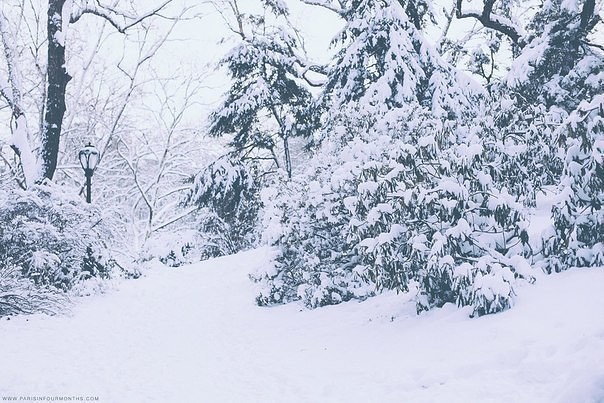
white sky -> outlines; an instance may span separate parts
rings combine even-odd
[[[235,43],[227,38],[233,38],[233,33],[229,31],[223,19],[210,5],[202,5],[195,10],[201,17],[179,22],[172,35],[172,40],[162,48],[156,60],[157,67],[167,75],[179,71],[188,70],[203,76],[205,88],[200,93],[201,105],[191,113],[190,119],[200,120],[199,114],[205,115],[217,105],[227,88],[228,80],[224,71],[216,70],[216,64]],[[343,25],[336,16],[327,10],[318,7],[305,5],[296,0],[288,0],[291,12],[290,21],[302,32],[309,57],[316,62],[327,63],[330,59],[332,53],[329,49],[330,41]],[[252,0],[241,0],[240,5],[250,5]]]

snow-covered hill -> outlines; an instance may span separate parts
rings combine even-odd
[[[407,295],[385,294],[361,303],[355,302],[309,311],[295,304],[271,308],[259,308],[254,305],[255,288],[246,275],[264,262],[269,251],[261,249],[177,269],[156,268],[144,279],[123,283],[120,290],[82,301],[70,317],[21,317],[0,321],[0,397],[21,396],[98,396],[100,402],[515,402],[604,402],[604,269],[575,270],[539,279],[536,285],[519,288],[516,307],[500,314],[470,320],[466,311],[449,306],[417,317]]]

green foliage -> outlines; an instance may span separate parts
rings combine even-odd
[[[265,206],[262,225],[265,229],[265,241],[275,244],[278,248],[274,268],[252,277],[264,286],[256,301],[261,305],[267,305],[302,300],[306,306],[315,307],[337,303],[355,298],[364,298],[373,294],[373,290],[356,270],[358,258],[353,245],[346,236],[350,214],[345,207],[343,195],[354,193],[354,186],[347,182],[330,182],[322,174],[334,173],[318,167],[313,176],[315,180],[307,181],[282,183],[277,191],[267,190],[264,195]]]
[[[475,315],[495,312],[510,307],[515,278],[526,277],[526,234],[523,207],[507,189],[494,181],[492,175],[503,176],[492,143],[498,140],[493,130],[476,117],[475,108],[485,105],[483,94],[458,75],[425,43],[409,9],[397,2],[364,0],[353,3],[341,38],[346,44],[338,54],[323,93],[325,114],[322,145],[312,158],[317,162],[272,197],[275,201],[267,207],[264,226],[277,233],[268,240],[278,248],[275,269],[255,278],[265,286],[258,300],[262,303],[286,302],[299,299],[311,307],[367,296],[385,289],[404,291],[419,288],[418,311],[450,302],[473,306]]]
[[[306,170],[265,193],[262,225],[266,242],[276,247],[275,266],[252,277],[263,286],[257,301],[262,305],[300,300],[309,308],[364,297],[386,290],[417,291],[418,312],[451,303],[472,307],[473,317],[510,309],[518,281],[534,281],[533,266],[552,272],[575,266],[600,266],[604,264],[603,101],[603,55],[587,41],[598,19],[584,9],[581,15],[569,8],[572,4],[555,0],[545,2],[514,48],[514,61],[507,78],[501,81],[481,70],[489,83],[488,94],[446,63],[423,37],[422,27],[430,12],[426,3],[388,0],[357,0],[346,3],[344,28],[337,39],[340,45],[321,95],[318,145]],[[551,226],[539,251],[539,240],[529,238],[530,215],[536,211],[538,192],[549,192],[554,202]],[[494,34],[486,47],[493,56],[502,46],[501,36]],[[496,6],[496,11],[511,18],[512,1]],[[476,52],[473,59],[481,65],[494,62],[486,53]]]

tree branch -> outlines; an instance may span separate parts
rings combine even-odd
[[[84,14],[91,14],[104,19],[110,23],[118,32],[123,33],[130,28],[139,24],[148,18],[159,14],[158,13],[167,7],[173,0],[165,0],[157,7],[141,15],[136,16],[128,15],[125,13],[102,5],[99,0],[96,0],[96,4],[88,4],[76,13],[72,14],[70,20],[71,23],[76,23]],[[120,17],[123,21],[119,21]]]
[[[473,18],[479,21],[486,28],[495,30],[507,36],[516,44],[519,40],[521,36],[518,28],[512,25],[510,21],[504,18],[494,14],[492,12],[495,0],[485,0],[482,12],[474,11],[462,12],[462,0],[456,0],[456,16],[458,19]]]
[[[199,208],[195,207],[192,207],[177,216],[170,219],[169,220],[154,227],[151,230],[152,233],[156,232],[162,229],[183,219],[195,212]]]
[[[446,20],[445,25],[442,31],[440,38],[437,43],[437,50],[442,54],[442,49],[445,42],[446,42],[447,38],[453,19],[455,15],[456,6],[454,5],[449,13],[443,6],[443,13],[445,14]]]
[[[330,0],[301,0],[301,2],[308,5],[312,5],[322,7],[335,13],[341,16],[346,12],[341,1],[338,5],[333,4],[334,2]]]
[[[604,46],[602,45],[597,44],[589,42],[585,40],[582,40],[582,43],[590,47],[594,47],[604,51]]]

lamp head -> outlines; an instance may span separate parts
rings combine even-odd
[[[91,175],[95,169],[99,161],[99,153],[97,149],[89,142],[86,146],[79,151],[78,155],[80,163],[85,173]]]

